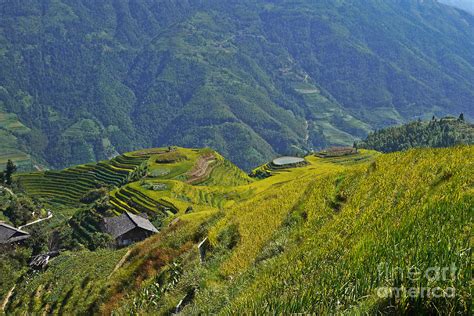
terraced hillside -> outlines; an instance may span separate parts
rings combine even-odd
[[[142,181],[130,183],[111,192],[110,197],[110,202],[118,212],[146,213],[151,214],[158,212],[166,216],[175,214],[179,212],[184,213],[189,207],[198,208],[203,207],[220,208],[232,198],[228,188],[253,182],[250,178],[234,165],[215,152],[208,150],[192,150],[181,148],[169,152],[151,154],[147,163],[147,175]]]
[[[30,155],[26,151],[22,149],[21,143],[19,137],[23,136],[29,133],[31,130],[20,122],[15,114],[3,112],[0,106],[0,170],[3,170],[8,160],[15,161],[20,170],[29,170],[33,169],[33,161]]]
[[[130,178],[109,191],[110,204],[116,213],[126,211],[159,215],[164,220],[159,233],[138,244],[119,250],[96,250],[70,249],[52,261],[48,271],[32,273],[25,271],[5,304],[5,314],[62,313],[167,315],[172,313],[191,314],[313,314],[453,314],[468,315],[472,307],[470,243],[473,219],[474,193],[474,146],[459,146],[445,149],[419,149],[387,154],[366,150],[348,156],[323,158],[313,155],[305,157],[306,164],[289,168],[271,169],[271,176],[261,179],[252,179],[208,149],[155,149],[125,154],[130,159],[137,159],[137,166],[146,166],[137,178]],[[455,275],[442,279],[420,278],[416,280],[401,272],[456,266]],[[434,289],[439,287],[444,291],[454,287],[456,296],[408,296],[407,290]],[[201,258],[197,247],[206,237],[208,242],[205,257]],[[0,288],[0,293],[6,293],[12,288]],[[50,201],[61,201],[52,193]],[[77,214],[87,214],[88,210],[84,209]],[[71,207],[78,204],[70,199]]]
[[[114,158],[109,161],[100,162],[95,164],[87,164],[74,167],[59,171],[49,171],[18,175],[18,181],[21,187],[31,196],[40,199],[56,203],[71,205],[77,204],[84,195],[91,190],[103,186],[121,186],[128,182],[130,178],[146,161],[148,157],[144,156],[135,156],[132,154],[125,154]]]
[[[216,152],[209,150],[196,150],[180,148],[166,149],[160,149],[142,150],[118,156],[108,161],[104,161],[94,164],[81,165],[59,171],[50,171],[22,174],[17,177],[19,185],[29,195],[45,202],[74,206],[90,191],[103,186],[117,188],[111,191],[110,201],[117,212],[129,211],[135,213],[153,213],[161,211],[168,215],[177,213],[178,209],[173,203],[155,193],[160,191],[160,181],[175,180],[172,184],[186,182],[193,185],[205,186],[214,185],[226,187],[249,183],[253,181],[243,172]],[[140,178],[149,180],[146,184],[131,183]]]

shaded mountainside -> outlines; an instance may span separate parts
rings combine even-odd
[[[371,130],[423,116],[465,113],[467,117],[473,118],[474,82],[474,16],[433,1],[404,0],[390,1],[247,1],[140,1],[112,0],[98,2],[61,0],[57,1],[4,1],[0,6],[0,112],[16,116],[31,132],[21,134],[0,125],[0,134],[21,152],[11,152],[20,160],[31,153],[31,159],[57,167],[101,160],[133,149],[173,144],[196,147],[212,147],[245,169],[262,163],[277,153],[291,154],[302,150],[351,143],[357,138],[365,137]]]
[[[51,196],[40,197],[33,187],[32,175],[20,175],[16,178],[25,185],[26,192],[54,210],[55,215],[46,230],[53,236],[60,235],[60,247],[65,250],[43,271],[28,271],[23,264],[31,250],[23,247],[12,253],[0,253],[0,300],[5,306],[5,314],[71,313],[104,314],[142,314],[165,315],[177,312],[185,314],[270,314],[312,313],[321,314],[345,313],[350,314],[469,314],[472,306],[470,241],[473,221],[474,146],[460,146],[444,149],[414,149],[403,152],[383,154],[368,150],[342,157],[320,158],[314,155],[305,157],[306,163],[287,169],[282,167],[271,169],[271,176],[260,180],[250,178],[218,154],[207,149],[151,149],[131,153],[101,164],[108,167],[107,178],[121,177],[126,159],[130,165],[140,165],[140,174],[108,188],[100,200],[80,202],[72,198],[81,194],[74,188],[76,184],[86,185],[87,181],[70,173],[82,166],[52,174],[42,173],[45,190],[51,190]],[[145,212],[161,232],[143,241],[123,249],[114,250],[96,242],[101,240],[98,225],[102,216],[125,212]],[[408,288],[455,288],[455,297],[409,297]],[[432,267],[448,268],[456,266],[455,274],[433,280],[423,276],[414,280],[410,271],[426,271]],[[197,245],[207,237],[210,243],[202,264]],[[88,172],[98,176],[101,168],[90,166]],[[380,290],[402,288],[401,295]],[[61,203],[62,194],[72,195]],[[52,179],[59,179],[57,188],[52,183]],[[61,187],[72,187],[67,193]],[[206,175],[196,181],[197,174]]]
[[[460,118],[446,117],[438,120],[434,118],[430,121],[419,121],[413,122],[400,126],[383,129],[372,133],[363,141],[356,143],[359,148],[363,148],[375,150],[386,153],[405,150],[413,148],[428,147],[434,148],[447,147],[464,144],[474,145],[474,125],[466,121]]]

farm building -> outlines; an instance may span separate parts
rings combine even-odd
[[[0,222],[0,244],[7,244],[19,242],[24,240],[30,237],[30,234],[2,222]]]
[[[105,218],[104,221],[105,231],[111,235],[116,241],[117,246],[122,247],[145,239],[153,234],[157,233],[158,231],[149,220],[143,217],[126,212],[118,217]]]

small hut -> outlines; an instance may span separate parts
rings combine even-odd
[[[115,239],[117,246],[121,247],[129,245],[136,242],[141,241],[158,232],[158,231],[149,220],[141,216],[136,215],[126,212],[118,217],[104,218],[104,225],[105,231],[111,235]]]

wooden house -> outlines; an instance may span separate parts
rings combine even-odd
[[[158,231],[149,220],[141,216],[136,215],[127,212],[117,217],[104,218],[104,225],[105,231],[111,235],[115,240],[117,246],[124,247],[136,242],[141,241],[158,232]]]

